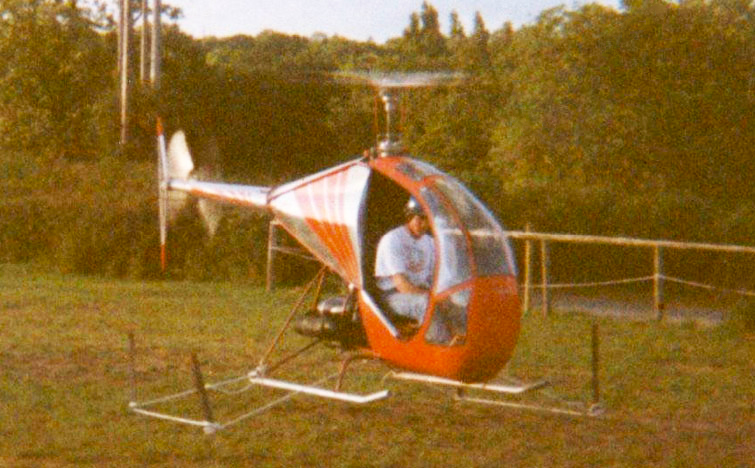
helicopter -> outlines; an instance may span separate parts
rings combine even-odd
[[[456,178],[407,153],[397,129],[398,93],[405,89],[444,85],[461,79],[456,75],[444,73],[342,73],[338,79],[371,85],[384,105],[386,132],[379,144],[359,157],[283,185],[268,187],[201,180],[192,176],[194,167],[184,133],[178,130],[167,142],[159,119],[157,127],[161,261],[165,268],[167,229],[176,207],[183,204],[188,195],[200,200],[199,212],[206,212],[208,200],[267,212],[323,266],[311,285],[321,284],[326,271],[334,274],[344,283],[346,294],[315,300],[317,306],[301,314],[298,302],[258,366],[240,379],[248,383],[355,403],[368,403],[388,396],[387,390],[361,396],[339,390],[348,364],[356,359],[375,359],[398,371],[392,377],[464,388],[474,388],[505,393],[519,393],[545,385],[544,381],[530,384],[496,385],[492,381],[513,356],[519,332],[522,312],[518,294],[516,261],[507,233],[488,208]],[[376,248],[383,234],[402,223],[401,210],[408,199],[416,200],[428,222],[435,255],[431,287],[423,320],[417,324],[395,313],[380,297],[375,276]],[[271,375],[278,365],[268,362],[269,354],[289,328],[318,342],[331,343],[351,352],[344,361],[334,390],[275,379]],[[131,410],[144,415],[201,425],[209,433],[222,427],[208,413],[205,421],[184,420],[146,409],[152,402],[130,402]],[[198,365],[195,369],[196,391],[203,395],[216,385],[204,385]],[[453,333],[432,333],[440,327],[453,327]]]

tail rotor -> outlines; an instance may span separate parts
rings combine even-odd
[[[166,248],[168,227],[170,222],[174,220],[179,211],[187,204],[188,196],[185,192],[171,191],[171,182],[175,180],[187,180],[194,169],[194,166],[184,133],[180,130],[174,134],[166,148],[166,142],[162,122],[158,117],[157,123],[158,182],[160,243],[160,257],[161,271],[165,273],[167,265],[167,252]]]

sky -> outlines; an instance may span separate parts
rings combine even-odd
[[[208,36],[225,37],[240,34],[255,36],[266,29],[309,37],[316,33],[323,33],[328,36],[336,35],[359,41],[371,40],[382,44],[388,39],[400,36],[409,23],[411,12],[421,12],[423,0],[163,0],[163,2],[182,9],[184,17],[177,21],[181,29],[196,38]],[[472,31],[475,12],[480,12],[489,31],[497,30],[508,20],[517,28],[524,24],[534,23],[541,11],[560,5],[572,10],[589,3],[598,3],[619,10],[620,0],[429,0],[430,4],[438,11],[442,32],[448,33],[450,12],[456,11],[467,32]]]

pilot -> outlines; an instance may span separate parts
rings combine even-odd
[[[380,290],[383,301],[394,313],[414,320],[418,323],[422,322],[427,307],[434,269],[435,259],[435,252],[427,218],[418,202],[412,196],[404,207],[405,223],[385,234],[378,243],[375,271],[377,285]]]

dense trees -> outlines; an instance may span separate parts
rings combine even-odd
[[[527,178],[574,188],[588,184],[609,185],[617,200],[640,193],[666,199],[704,197],[721,207],[739,204],[753,197],[750,167],[755,126],[753,119],[753,8],[740,2],[687,2],[679,5],[659,1],[630,3],[622,14],[591,4],[574,13],[556,9],[542,15],[538,23],[517,32],[513,39],[513,67],[509,76],[514,88],[496,129],[489,160],[504,178],[518,183]],[[699,236],[701,232],[683,232],[692,226],[679,226],[677,237]]]
[[[77,7],[76,2],[58,2],[11,0],[3,0],[0,4],[0,109],[0,143],[7,148],[24,148],[73,159],[94,157],[99,140],[98,130],[91,124],[97,121],[98,104],[110,91],[111,60],[107,41],[97,33],[90,10]]]
[[[535,23],[515,29],[510,24],[488,25],[478,13],[469,32],[454,12],[448,32],[441,29],[437,10],[427,0],[409,17],[403,34],[382,45],[319,35],[309,38],[271,32],[223,39],[194,39],[173,26],[166,28],[163,91],[157,96],[145,87],[135,90],[134,144],[119,158],[120,164],[152,160],[154,115],[160,112],[171,129],[186,128],[198,159],[221,166],[228,177],[258,183],[277,183],[339,161],[375,143],[372,91],[336,83],[325,73],[337,69],[380,70],[462,70],[468,78],[461,87],[415,91],[405,99],[403,130],[410,150],[469,182],[507,223],[518,228],[528,222],[547,230],[749,242],[755,232],[752,157],[755,144],[755,10],[752,0],[624,0],[622,12],[592,3],[575,11],[558,8],[543,12]],[[0,0],[0,143],[3,155],[41,155],[58,161],[99,163],[117,154],[116,147],[115,38],[101,1]]]

